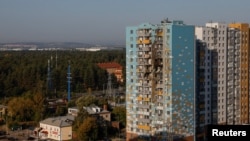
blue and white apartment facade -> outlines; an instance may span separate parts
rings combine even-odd
[[[164,20],[159,24],[144,23],[137,26],[131,26],[126,28],[126,99],[127,121],[126,129],[127,135],[127,140],[135,140],[139,138],[144,138],[158,140],[170,140],[179,139],[194,140],[196,120],[195,117],[195,113],[196,76],[196,51],[195,26],[183,24],[183,21],[172,21]]]

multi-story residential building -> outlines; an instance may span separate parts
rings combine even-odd
[[[136,26],[126,27],[126,99],[127,121],[126,130],[127,128],[127,140],[133,140],[141,137],[150,138],[154,138],[157,140],[173,140],[183,138],[190,140],[194,140],[195,130],[195,106],[196,76],[195,56],[196,52],[195,47],[195,30],[193,25],[186,25],[181,21],[173,21],[163,20],[160,24],[156,25],[154,24],[146,23]]]
[[[238,94],[239,102],[240,104],[238,108],[240,111],[240,119],[239,123],[242,124],[249,124],[250,122],[250,116],[249,105],[250,107],[249,98],[250,98],[249,93],[249,77],[250,67],[249,69],[250,62],[249,64],[250,58],[250,49],[249,37],[250,39],[249,30],[249,24],[245,23],[232,23],[228,25],[230,26],[228,27],[233,28],[240,30],[239,40],[240,44],[239,51],[240,56],[239,72],[240,81],[239,96]]]
[[[241,109],[248,111],[247,106],[242,105],[243,101],[245,102],[248,98],[244,90],[244,95],[244,100],[242,100],[242,89],[248,91],[247,74],[248,70],[246,66],[248,58],[246,54],[249,53],[242,53],[241,45],[243,41],[240,41],[241,37],[242,31],[234,26],[229,26],[224,23],[207,23],[205,27],[196,27],[195,33],[197,40],[197,74],[198,79],[197,100],[197,132],[203,132],[206,125],[213,124],[242,124],[242,116],[243,114]],[[246,80],[242,82],[243,75]],[[243,52],[248,52],[246,47]],[[246,112],[245,115],[250,114]],[[241,59],[243,56],[244,60]],[[240,108],[242,106],[245,108]],[[246,28],[248,32],[248,28]]]
[[[199,63],[198,67],[199,89],[197,92],[198,118],[197,124],[202,127],[204,125],[221,123],[222,124],[226,123],[226,114],[225,108],[226,110],[227,82],[227,78],[226,80],[227,74],[224,72],[227,72],[227,25],[223,23],[207,23],[205,27],[196,27],[195,34],[196,34],[197,42],[198,57]]]
[[[227,112],[227,117],[226,124],[231,125],[240,124],[240,109],[239,111],[240,103],[240,70],[240,43],[240,31],[237,29],[228,27],[227,40],[227,44],[228,48],[227,53],[227,66],[228,68],[226,74],[227,72],[227,103],[226,107],[227,107],[225,111]]]

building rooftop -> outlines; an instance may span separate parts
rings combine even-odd
[[[120,68],[121,70],[122,66],[118,63],[114,62],[109,62],[107,63],[98,63],[97,65],[101,68],[105,69],[112,68]]]
[[[64,127],[71,126],[75,118],[73,117],[75,116],[68,115],[67,116],[63,116],[48,118],[44,120],[40,121],[40,123],[45,124],[46,124],[59,127]]]
[[[104,113],[108,113],[111,112],[106,109],[103,109],[95,105],[91,105],[87,107],[82,107],[90,114],[99,114]]]

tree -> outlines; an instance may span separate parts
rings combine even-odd
[[[41,95],[43,94],[39,92],[35,94],[34,94],[32,98],[33,106],[34,104],[33,109],[34,107],[35,115],[34,119],[37,123],[38,122],[43,118],[45,109],[44,106],[44,100],[45,100],[43,95]]]
[[[92,104],[97,104],[98,103],[98,99],[94,96],[89,94],[87,95],[85,95],[76,100],[76,104],[79,109],[84,107],[85,106],[90,106]]]
[[[117,106],[119,107],[114,107],[113,111],[112,109],[112,114],[114,118],[114,120],[121,122],[121,124],[124,128],[126,124],[126,108],[121,106]]]
[[[82,124],[80,126],[77,132],[77,136],[79,140],[83,141],[96,140],[98,137],[98,127],[96,119],[93,117],[89,117],[87,118],[86,118]]]
[[[33,106],[33,101],[32,103],[31,99],[22,97],[15,97],[17,98],[12,98],[8,103],[8,110],[10,114],[10,115],[12,118],[12,120],[20,122],[25,121],[31,121],[33,117],[34,113]]]

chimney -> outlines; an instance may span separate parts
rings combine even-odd
[[[103,110],[107,110],[107,104],[104,104],[103,106]]]

